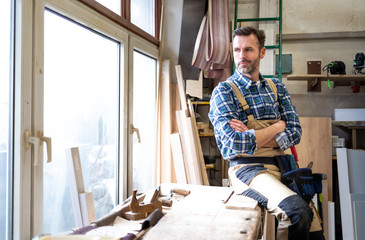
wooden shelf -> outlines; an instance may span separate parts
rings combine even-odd
[[[332,125],[341,127],[352,128],[364,129],[365,127],[365,121],[337,121],[333,120],[332,123]]]
[[[316,84],[321,81],[327,81],[328,79],[335,82],[335,86],[351,86],[351,82],[353,81],[355,82],[359,82],[360,86],[365,86],[365,74],[363,75],[332,75],[330,74],[327,78],[327,75],[315,74],[310,74],[306,75],[288,75],[287,78],[288,81],[294,80],[295,81],[311,81],[312,83],[312,89]]]
[[[328,75],[328,78],[327,75],[315,74],[307,74],[305,75],[288,75],[287,78],[288,81],[326,81],[329,79],[330,81],[334,81],[336,86],[350,86],[352,81],[359,82],[361,86],[365,86],[365,74],[363,75]]]
[[[199,134],[199,137],[214,137],[214,134]]]
[[[332,125],[339,127],[343,127],[343,128],[351,130],[352,138],[352,149],[358,149],[357,140],[357,130],[361,130],[365,129],[365,121],[332,121]]]
[[[191,103],[194,105],[197,105],[195,104],[200,105],[209,105],[210,104],[209,101],[196,101]]]

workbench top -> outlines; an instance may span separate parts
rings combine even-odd
[[[160,188],[161,192],[167,192],[171,189],[176,187],[190,190],[190,194],[182,200],[175,204],[175,201],[171,208],[161,220],[144,235],[142,239],[154,240],[167,239],[171,239],[175,240],[182,239],[242,239],[257,239],[257,237],[261,223],[261,207],[241,209],[227,209],[224,202],[232,192],[232,189],[227,187],[219,187],[195,185],[180,185],[162,184]]]

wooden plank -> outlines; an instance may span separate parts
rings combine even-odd
[[[336,231],[335,226],[335,203],[329,201],[328,204],[328,223],[329,221],[328,228],[328,239],[330,240],[334,240],[336,235],[335,232]]]
[[[163,60],[162,63],[160,84],[159,119],[160,123],[159,128],[159,155],[158,153],[159,158],[157,158],[159,169],[159,183],[164,182],[171,182],[173,173],[172,160],[172,153],[170,145],[170,136],[172,132],[171,121],[171,96],[170,65],[170,60]]]
[[[365,234],[365,196],[364,185],[365,177],[364,173],[365,165],[365,150],[358,150],[342,148],[336,148],[337,156],[337,164],[339,171],[338,170],[341,216],[343,239],[349,240],[356,239],[362,239]]]
[[[202,173],[201,166],[198,157],[198,149],[197,144],[194,137],[193,123],[193,119],[191,117],[187,117],[185,121],[186,121],[187,131],[187,137],[186,139],[189,151],[191,154],[191,159],[188,159],[192,167],[193,168],[191,168],[195,178],[196,179],[195,184],[203,184]],[[205,171],[205,167],[204,165],[204,169]]]
[[[191,96],[196,97],[200,99],[204,98],[203,97],[203,81],[202,70],[199,75],[199,79],[197,80],[191,80],[187,79],[186,82],[186,94],[188,94]]]
[[[299,160],[298,162],[300,167],[306,167],[312,160],[314,164],[312,169],[313,173],[323,173],[327,175],[327,180],[323,180],[323,191],[322,195],[323,199],[323,227],[325,232],[328,233],[328,201],[332,201],[332,131],[331,118],[323,117],[301,117],[300,120],[302,128],[302,135],[301,142],[296,147]],[[292,153],[287,149],[286,153]]]
[[[191,123],[189,122],[190,118],[186,118],[186,111],[182,110],[178,111],[176,111],[177,120],[182,146],[184,157],[184,162],[188,184],[201,184],[201,180],[198,176],[200,175],[199,169],[200,168],[196,169],[196,155],[195,148],[192,143],[193,140],[191,128]],[[190,128],[189,130],[189,126],[190,124]]]
[[[84,193],[80,193],[79,195],[81,212],[82,216],[83,225],[86,226],[90,225],[92,222],[96,220],[95,210],[93,196],[92,192],[86,192]]]
[[[191,117],[192,127],[193,134],[197,157],[198,165],[200,165],[201,174],[203,183],[205,185],[209,185],[209,181],[206,170],[203,152],[202,149],[199,135],[196,123],[195,113],[190,99],[188,99],[189,112]],[[202,71],[201,74],[202,76]]]
[[[341,213],[342,233],[344,239],[349,240],[354,240],[355,238],[353,228],[353,213],[351,203],[351,195],[349,175],[348,160],[348,156],[347,149],[343,148],[336,149],[337,155],[337,163],[339,171],[338,172],[339,184],[339,188],[341,209]]]
[[[183,84],[183,78],[180,65],[176,65],[176,69],[177,79],[179,91],[180,101],[182,110],[176,112],[179,131],[181,135],[182,146],[184,155],[185,167],[187,174],[188,183],[199,184],[203,184],[202,174],[199,157],[199,148],[201,145],[198,147],[194,131],[194,126],[196,129],[196,124],[194,124],[195,118],[193,119],[190,114],[190,112],[187,107],[187,103],[186,99],[185,90]]]
[[[181,144],[180,135],[179,133],[175,133],[170,136],[172,152],[173,154],[173,158],[175,170],[176,175],[177,183],[182,184],[186,184],[187,182],[184,164],[184,160],[182,148]]]
[[[244,196],[240,194],[233,194],[228,201],[225,206],[228,209],[241,209],[241,210],[245,209],[249,209],[253,210],[258,207],[258,202],[255,200],[251,198]]]
[[[72,203],[74,213],[75,223],[76,227],[83,227],[82,215],[81,210],[79,195],[79,193],[84,192],[85,192],[82,172],[81,163],[79,155],[79,151],[78,147],[73,147],[75,148],[70,148],[66,149],[66,162],[67,160],[68,173],[70,192]]]
[[[178,131],[176,115],[175,112],[179,110],[181,110],[180,105],[178,93],[178,87],[177,83],[172,83],[171,86],[172,105],[172,110],[171,110],[173,114],[171,114],[172,130],[172,132],[176,132]]]
[[[186,239],[229,239],[233,240],[238,239],[252,239],[257,240],[258,231],[261,224],[261,212],[259,207],[253,210],[247,210],[227,209],[222,201],[222,196],[227,196],[227,193],[231,193],[231,189],[226,187],[201,186],[195,185],[187,185],[183,188],[188,188],[191,193],[184,199],[173,205],[172,209],[152,228],[147,232],[143,239],[153,240],[162,239],[169,239],[173,240]]]
[[[181,68],[180,64],[175,66],[177,77],[177,79],[179,94],[181,106],[182,111],[183,110],[187,110],[187,104],[183,79]]]
[[[265,210],[265,217],[263,231],[263,235],[264,235],[263,239],[268,240],[275,240],[276,237],[275,236],[276,229],[275,226],[275,216],[270,214],[269,214],[267,210]]]

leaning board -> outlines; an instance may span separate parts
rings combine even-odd
[[[309,162],[313,161],[313,167],[312,169],[313,173],[323,173],[327,175],[327,180],[323,180],[323,189],[322,193],[323,199],[323,227],[326,234],[328,234],[328,201],[332,201],[332,125],[331,118],[323,117],[301,117],[300,120],[302,128],[302,135],[301,142],[295,146],[298,154],[298,162],[300,167],[306,167]],[[290,150],[285,152],[290,154]]]

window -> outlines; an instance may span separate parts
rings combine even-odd
[[[133,189],[137,189],[140,192],[145,192],[155,186],[155,140],[156,92],[157,60],[135,50],[134,49],[133,54],[133,126],[138,129],[140,135],[133,138]]]
[[[76,228],[76,215],[73,209],[69,187],[66,151],[72,147],[78,147],[82,166],[85,190],[93,193],[95,210],[97,218],[109,213],[112,208],[130,195],[134,186],[140,186],[145,180],[149,183],[146,187],[154,185],[154,125],[157,72],[158,45],[126,28],[97,11],[91,11],[87,3],[95,2],[90,0],[70,1],[46,0],[42,1],[19,1],[20,7],[16,15],[16,31],[15,45],[17,49],[15,53],[14,96],[9,95],[11,86],[0,80],[1,90],[5,86],[8,99],[15,98],[14,122],[8,113],[6,120],[14,123],[14,187],[13,229],[14,239],[30,239],[36,235],[43,233],[58,234]],[[148,164],[144,161],[145,155],[134,155],[142,161],[131,158],[129,154],[138,149],[131,140],[130,126],[134,121],[139,125],[143,145],[148,147]],[[52,139],[52,161],[48,162],[47,145],[41,141],[40,153],[36,159],[35,146],[25,141],[26,132],[34,138],[41,140],[40,134]],[[138,91],[133,99],[134,87],[143,86],[150,90],[146,93]],[[145,117],[140,109],[154,117],[143,123]],[[136,72],[132,69],[139,70],[138,66],[143,66],[143,71]],[[144,178],[135,178],[138,182],[133,184],[134,175]],[[143,165],[133,169],[133,163]],[[7,128],[10,137],[12,127]],[[0,122],[1,132],[4,125]],[[9,108],[11,103],[7,99]],[[0,121],[4,115],[0,114]],[[1,91],[1,104],[3,95]],[[133,64],[138,64],[136,69]],[[146,190],[141,188],[139,192]],[[3,212],[1,208],[0,217]]]
[[[158,40],[159,38],[161,11],[162,7],[162,0],[123,0],[119,1],[115,0],[111,1],[103,0],[79,0],[79,1],[108,18],[120,25],[127,28],[132,32],[140,36],[146,40],[157,46],[159,42]],[[113,13],[109,13],[111,12],[106,9],[113,11]],[[130,22],[134,25],[128,23]]]
[[[120,59],[121,49],[120,43],[104,35],[91,30],[50,11],[46,11],[44,20],[45,24],[44,35],[44,135],[52,137],[52,163],[44,162],[43,189],[43,232],[55,233],[69,230],[77,226],[72,205],[69,186],[68,171],[65,151],[73,147],[78,147],[79,149],[85,187],[85,191],[93,194],[96,217],[100,218],[110,212],[117,202],[117,184],[119,124],[119,86],[121,71]],[[47,159],[46,153],[43,159]]]
[[[155,5],[155,1],[147,0],[134,0],[132,1],[131,2],[131,22],[148,33],[152,35],[155,35]]]
[[[12,27],[13,23],[12,18],[12,1],[0,1],[0,29],[1,33],[0,42],[0,239],[10,239],[11,234],[12,206],[11,196],[12,188],[12,139],[12,95],[12,71],[13,67],[12,40],[13,39],[12,32]]]
[[[108,0],[97,0],[97,2],[98,2],[104,6],[111,10],[119,15],[121,14],[121,0],[112,0],[114,1]]]

